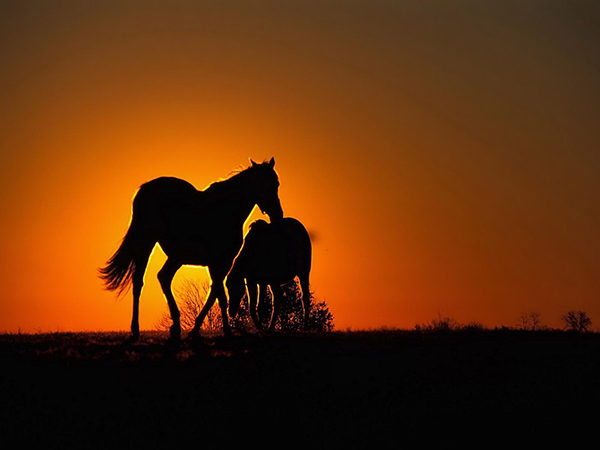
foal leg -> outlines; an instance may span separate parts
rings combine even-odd
[[[171,289],[172,280],[175,274],[182,264],[171,259],[168,259],[158,274],[158,279],[167,301],[173,323],[170,329],[171,338],[178,340],[182,337],[181,336],[180,313]]]
[[[258,290],[258,286],[255,282],[248,280],[247,283],[247,289],[248,293],[250,314],[253,322],[256,328],[260,330],[262,329],[262,325],[260,321],[258,314],[257,316]]]
[[[300,278],[300,282],[302,293],[302,299],[304,312],[303,325],[303,330],[306,331],[309,326],[309,319],[311,304],[311,297],[309,289],[309,280],[308,275],[304,275],[299,277]]]
[[[269,304],[267,302],[267,294],[268,284],[262,284],[259,289],[259,293],[257,301],[258,303],[258,317],[260,321],[262,328],[262,324],[267,316]]]
[[[276,285],[271,285],[272,297],[273,301],[272,308],[272,312],[271,319],[269,327],[269,331],[273,331],[275,328],[277,320],[279,317],[280,306],[283,296],[283,292],[280,285],[274,284]]]

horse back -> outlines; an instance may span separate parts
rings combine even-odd
[[[134,198],[133,213],[160,245],[169,257],[175,256],[189,264],[206,265],[218,255],[224,255],[225,259],[235,256],[241,245],[242,232],[227,215],[229,205],[223,205],[206,192],[197,190],[192,184],[184,180],[172,177],[162,177],[150,181],[142,185]]]
[[[312,249],[309,235],[306,229],[298,220],[291,218],[285,218],[278,222],[261,227],[252,228],[246,237],[243,247],[235,263],[237,269],[249,276],[264,280],[275,280],[282,283],[289,281],[297,275],[309,273],[311,268],[311,259]]]

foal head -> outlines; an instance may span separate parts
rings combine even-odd
[[[255,263],[254,258],[247,259],[248,253],[253,254],[260,250],[265,232],[269,230],[270,224],[260,219],[250,224],[250,229],[244,240],[244,244],[227,277],[226,285],[229,296],[229,313],[230,317],[235,318],[242,300],[246,294],[246,288],[245,279],[252,265]],[[249,289],[256,289],[256,286],[249,286]]]
[[[279,181],[277,174],[274,169],[275,159],[271,158],[269,162],[257,163],[251,160],[252,165],[250,169],[254,181],[251,189],[257,204],[263,213],[268,215],[272,222],[283,219],[283,212],[278,195]]]

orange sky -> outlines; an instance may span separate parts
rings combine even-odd
[[[131,295],[119,301],[103,289],[95,270],[110,257],[127,229],[132,197],[139,184],[162,175],[182,177],[201,189],[243,164],[274,157],[281,181],[280,196],[285,214],[300,219],[314,235],[313,287],[318,298],[327,300],[339,329],[389,326],[410,327],[433,319],[440,312],[462,322],[478,321],[486,325],[516,325],[522,312],[538,311],[544,324],[559,327],[559,316],[570,309],[584,309],[600,325],[600,176],[600,54],[600,10],[594,1],[574,1],[559,5],[546,2],[377,1],[201,2],[196,1],[100,2],[1,2],[0,7],[0,202],[0,331],[128,330],[131,317]],[[155,276],[165,257],[157,248],[147,273],[141,304],[140,327],[151,330],[166,307]],[[184,268],[174,281],[204,275],[203,269]]]

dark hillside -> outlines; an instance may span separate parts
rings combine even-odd
[[[386,330],[378,331],[234,336],[227,339],[221,336],[206,337],[200,345],[169,346],[166,335],[146,332],[137,344],[124,344],[126,333],[68,333],[25,335],[0,335],[2,442],[21,444],[34,441],[47,447],[61,447],[66,443],[83,447],[170,447],[172,438],[203,447],[208,436],[217,436],[231,443],[236,437],[249,444],[284,446],[304,442],[317,447],[367,447],[380,440],[392,447],[408,438],[477,440],[521,435],[521,439],[571,439],[571,433],[594,430],[600,401],[600,335],[559,332],[500,330],[453,331],[446,333]]]

